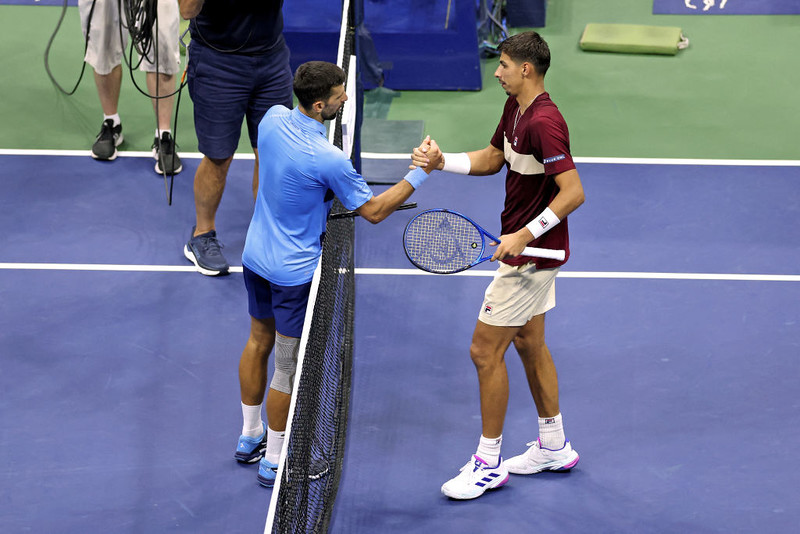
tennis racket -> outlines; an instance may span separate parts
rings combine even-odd
[[[333,213],[328,216],[328,219],[334,219],[352,218],[358,216],[357,211],[348,210],[337,213]],[[417,207],[417,203],[415,202],[400,204],[395,210],[396,211],[412,209]]]
[[[437,274],[451,274],[465,270],[491,258],[492,254],[484,255],[486,248],[486,238],[493,242],[500,243],[499,239],[488,232],[472,220],[460,213],[445,209],[432,209],[420,213],[410,220],[405,229],[403,239],[405,252],[410,262],[420,269]],[[565,259],[565,250],[560,250],[526,247],[520,255],[560,260]]]

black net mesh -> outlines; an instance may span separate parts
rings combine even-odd
[[[287,454],[280,483],[277,506],[272,531],[276,533],[326,532],[331,518],[343,461],[349,404],[353,341],[354,285],[353,256],[353,240],[354,222],[351,217],[329,221],[323,247],[321,274],[297,395]]]
[[[320,278],[297,391],[286,456],[278,487],[274,489],[278,494],[272,525],[272,533],[326,532],[330,523],[343,463],[349,403],[353,346],[354,282],[354,257],[353,253],[354,219],[349,217],[329,220],[323,244]],[[342,67],[346,73],[350,55],[354,54],[354,39],[353,10],[351,6],[349,12]],[[342,147],[341,111],[334,125],[334,145]],[[346,211],[337,198],[333,203],[332,214]]]

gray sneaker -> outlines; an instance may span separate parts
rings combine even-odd
[[[193,237],[194,227],[192,231],[192,236],[184,248],[184,256],[195,265],[200,273],[209,276],[214,276],[222,274],[227,274],[229,270],[229,265],[221,252],[222,246],[217,239],[215,230]]]
[[[161,139],[155,138],[152,146],[153,156],[156,161],[155,170],[158,174],[162,174],[172,175],[180,173],[182,169],[182,162],[175,149],[176,147],[175,142],[169,132],[162,132]]]
[[[105,119],[92,147],[91,154],[94,159],[106,161],[112,161],[117,157],[118,153],[116,149],[123,141],[122,128],[120,124],[115,127],[111,119]]]

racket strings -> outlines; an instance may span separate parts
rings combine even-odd
[[[467,268],[479,260],[484,249],[484,240],[480,231],[469,221],[454,213],[442,211],[432,211],[420,214],[407,227],[404,238],[407,253],[412,262],[424,269],[432,272],[445,273],[456,272]]]

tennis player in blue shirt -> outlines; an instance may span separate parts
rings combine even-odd
[[[326,62],[314,61],[301,65],[294,76],[293,88],[299,104],[294,110],[275,105],[264,116],[258,128],[258,150],[261,155],[258,190],[254,212],[248,231],[242,258],[244,278],[248,293],[251,328],[239,365],[243,426],[235,457],[239,462],[254,463],[260,460],[258,482],[270,488],[274,483],[279,455],[283,445],[300,340],[312,277],[321,255],[321,242],[332,200],[331,190],[346,207],[372,223],[380,222],[393,212],[420,186],[439,162],[410,172],[394,186],[376,196],[343,152],[328,142],[324,122],[335,117],[347,99],[344,86],[345,74],[338,66]],[[267,425],[262,420],[262,405],[266,390],[268,356],[275,346],[275,369],[266,398]],[[423,143],[430,154],[441,157],[441,151],[427,138]]]

